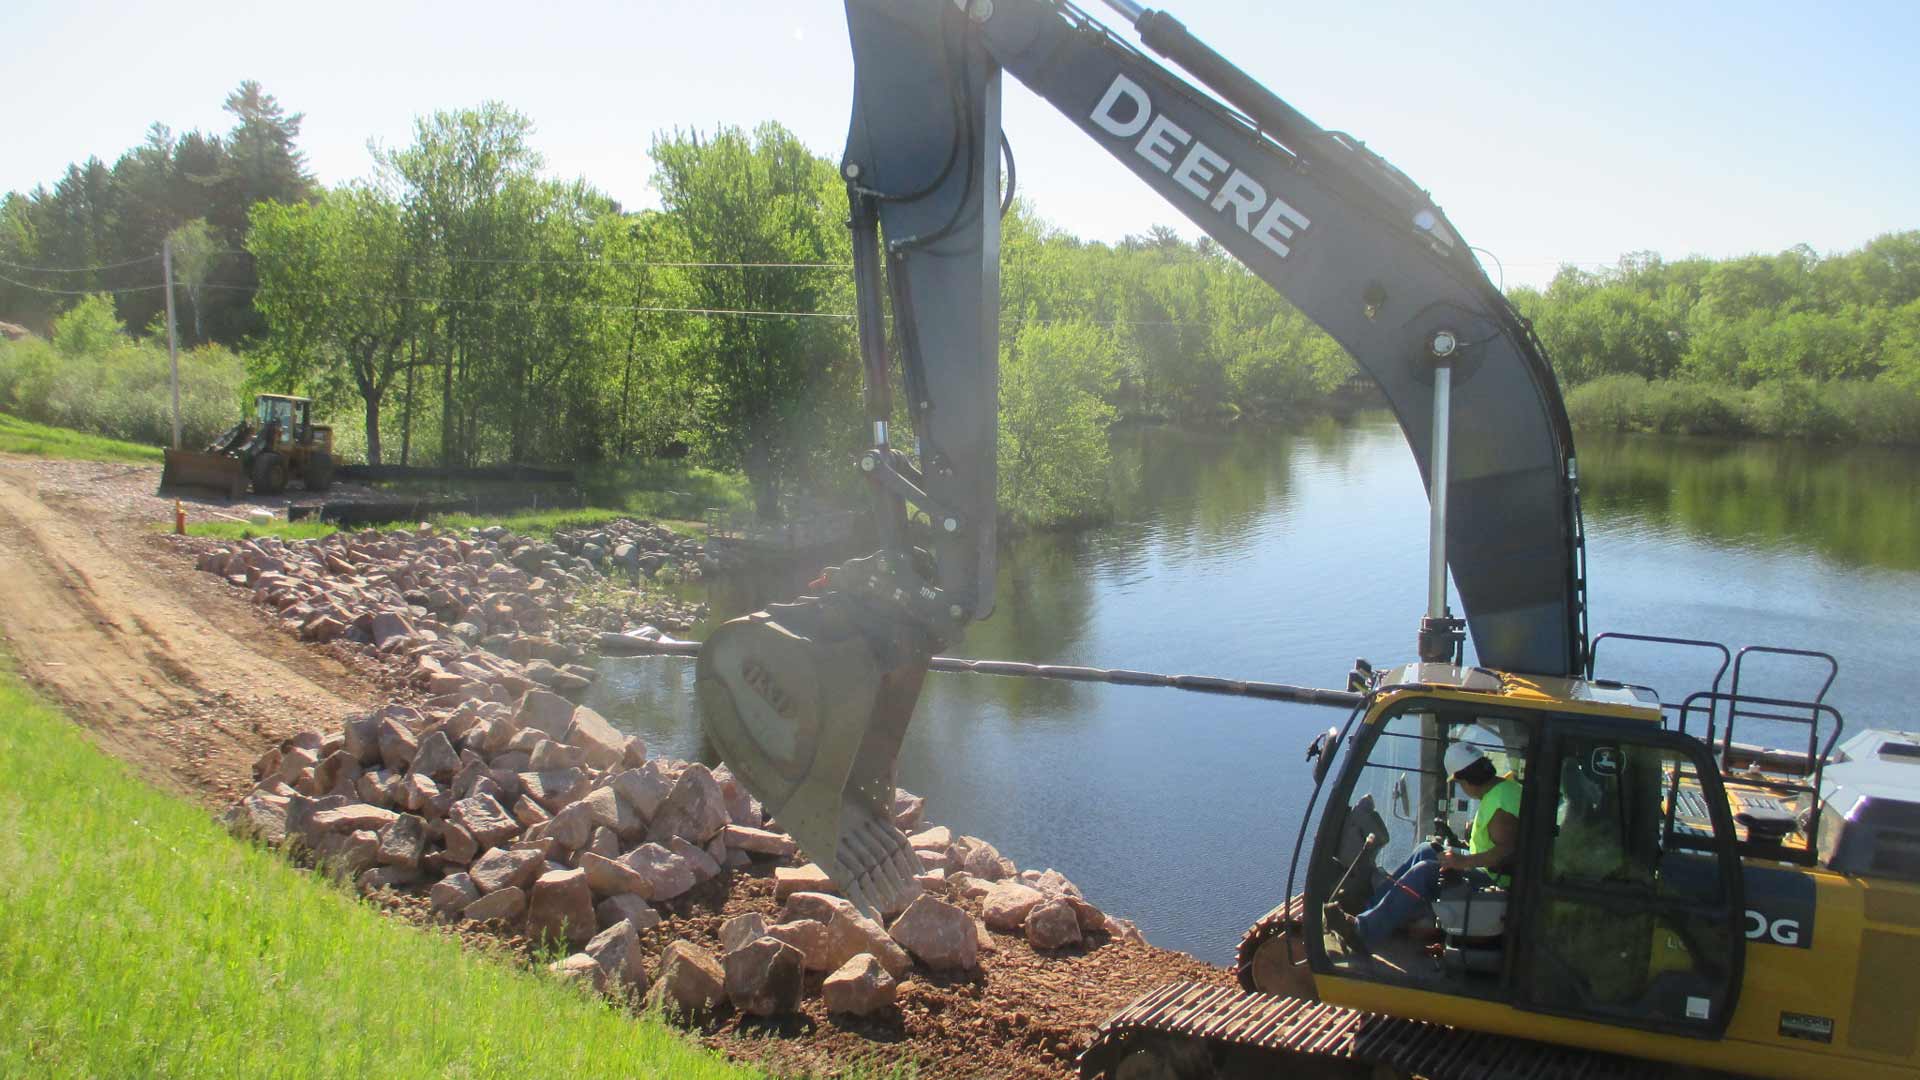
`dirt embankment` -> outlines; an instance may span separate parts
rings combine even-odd
[[[302,644],[221,577],[195,572],[190,554],[152,528],[171,517],[172,501],[152,496],[156,468],[0,458],[0,635],[26,678],[58,701],[107,748],[159,783],[221,808],[254,785],[253,766],[262,754],[298,730],[337,729],[342,719],[392,702],[393,680],[363,644]],[[1229,975],[1180,954],[1117,941],[1090,948],[1035,950],[1020,933],[994,933],[978,972],[962,977],[917,971],[900,985],[897,1010],[882,1019],[856,1020],[828,1015],[817,993],[809,993],[799,1013],[776,1023],[723,1014],[700,1029],[700,1037],[731,1054],[787,1070],[831,1073],[858,1061],[881,1066],[907,1061],[928,1077],[1065,1077],[1099,1021],[1141,993],[1174,980],[1225,981]],[[738,872],[712,882],[674,904],[644,943],[652,956],[675,938],[714,951],[725,919],[749,911],[775,918],[774,881]],[[382,893],[382,900],[398,914],[434,924],[425,895]],[[1124,897],[1096,897],[1124,915]],[[530,942],[509,939],[521,956],[530,956]]]

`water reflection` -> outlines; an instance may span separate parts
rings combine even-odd
[[[1623,517],[1652,528],[1675,529],[1736,544],[1762,547],[1797,546],[1852,565],[1908,570],[1920,568],[1920,456],[1904,448],[1818,446],[1785,441],[1749,441],[1655,436],[1589,435],[1579,442],[1587,511],[1605,520]]]

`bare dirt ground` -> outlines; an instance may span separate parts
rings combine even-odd
[[[172,521],[173,499],[155,496],[158,467],[0,457],[0,641],[29,682],[58,702],[104,746],[156,783],[221,808],[252,786],[251,765],[265,750],[296,730],[335,727],[343,716],[389,700],[372,663],[360,663],[350,647],[303,645],[281,630],[239,590],[195,569],[158,528]],[[832,1074],[860,1063],[883,1073],[899,1064],[924,1078],[1067,1078],[1100,1021],[1137,996],[1171,980],[1226,982],[1231,974],[1178,953],[1118,941],[1063,953],[1037,953],[1020,935],[995,933],[981,973],[963,979],[917,974],[902,986],[897,1016],[874,1022],[828,1017],[817,995],[809,995],[802,1014],[772,1026],[725,1015],[694,1033],[715,1048],[785,1073]],[[770,879],[742,877],[727,888],[716,882],[676,902],[662,926],[646,935],[650,953],[681,936],[715,948],[720,923],[735,912],[775,912]],[[395,914],[428,924],[424,897],[380,894]],[[249,506],[188,502],[191,520],[242,517]],[[457,930],[484,947],[499,948],[499,937]],[[531,943],[508,941],[509,951],[530,958]]]
[[[323,726],[373,703],[373,688],[325,651],[303,647],[279,631],[237,591],[194,571],[155,527],[171,520],[173,501],[154,496],[158,467],[0,457],[0,637],[25,678],[62,705],[96,740],[154,782],[214,805],[243,792],[250,783],[249,766],[270,744],[302,727]],[[192,504],[191,517],[237,516],[231,508]]]

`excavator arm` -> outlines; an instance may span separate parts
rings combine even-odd
[[[1031,88],[1338,341],[1382,390],[1436,499],[1434,519],[1480,662],[1505,670],[1548,675],[1577,674],[1587,648],[1580,521],[1571,436],[1561,396],[1538,342],[1425,191],[1354,138],[1318,127],[1163,14],[1111,0],[1151,47],[1218,94],[1210,97],[1062,0],[846,0],[856,74],[853,110],[842,173],[848,184],[870,445],[861,456],[882,535],[882,550],[828,571],[818,594],[726,624],[703,647],[698,668],[702,715],[720,752],[800,843],[863,906],[885,910],[904,901],[917,865],[891,820],[893,764],[931,654],[993,608],[1001,168],[1000,91],[1004,72]],[[913,445],[895,439],[894,355]],[[1450,394],[1450,440],[1434,443],[1436,398],[1445,420]],[[1428,614],[1448,615],[1442,572]]]

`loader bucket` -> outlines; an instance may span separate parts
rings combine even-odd
[[[897,913],[920,892],[915,877],[922,869],[906,838],[893,824],[895,763],[931,654],[913,635],[891,627],[866,625],[860,614],[828,600],[805,600],[729,621],[711,634],[699,652],[696,688],[706,733],[727,764],[813,862],[817,863],[861,910],[873,916]]]
[[[245,468],[239,458],[229,455],[209,452],[168,449],[165,453],[160,489],[164,492],[185,489],[208,490],[231,500],[239,499],[245,494],[248,484]]]

